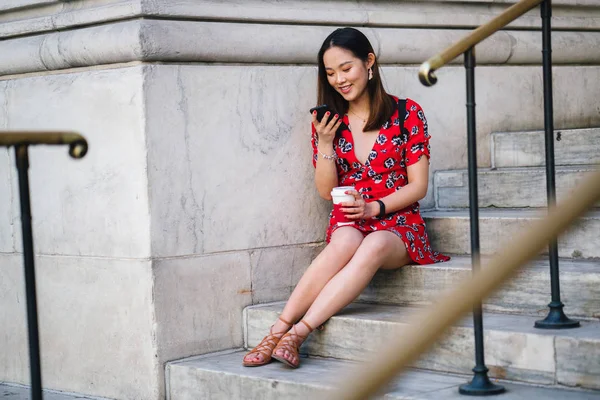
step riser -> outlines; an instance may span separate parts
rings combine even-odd
[[[254,379],[250,377],[220,373],[213,371],[197,369],[191,370],[184,367],[169,365],[170,383],[170,395],[169,400],[197,400],[201,399],[220,400],[252,399],[269,400],[294,399],[301,400],[311,399],[323,394],[323,389],[316,386],[306,385],[299,382],[284,382],[276,380],[260,379]]]
[[[517,132],[513,133],[492,133],[492,166],[497,168],[510,167],[539,166],[545,165],[545,141],[543,132]],[[600,163],[600,129],[583,129],[581,130],[571,130],[563,131],[557,130],[554,136],[556,139],[556,133],[561,132],[561,141],[554,140],[555,158],[555,165],[575,165]]]
[[[438,251],[456,254],[470,254],[470,226],[468,217],[432,217],[424,213],[424,217],[430,237],[433,248]],[[600,258],[600,218],[584,217],[577,222],[568,232],[560,237],[558,242],[559,256],[565,258]],[[499,218],[480,215],[480,245],[482,254],[493,254],[500,250],[514,234],[522,234],[530,225],[533,219],[516,217],[512,218],[506,217]],[[547,250],[543,250],[542,254],[547,254]]]
[[[210,355],[173,362],[167,365],[167,400],[216,399],[231,400],[328,399],[333,398],[332,392],[334,388],[346,384],[348,373],[351,369],[365,366],[348,361],[319,358],[303,358],[301,368],[292,370],[277,361],[259,368],[244,368],[239,364],[245,352],[237,351]],[[460,399],[464,397],[458,394],[458,388],[469,380],[473,375],[458,375],[442,374],[429,371],[408,369],[399,377],[394,378],[392,383],[375,399],[405,399],[419,400]],[[546,388],[502,382],[507,391],[501,398],[507,400],[539,399],[550,400],[600,400],[600,392],[566,390],[561,387],[554,386]]]
[[[582,386],[593,389],[600,389],[600,340],[587,343],[574,342],[569,338],[556,337],[531,333],[510,332],[487,329],[484,335],[486,364],[490,370],[491,377],[543,384],[552,384],[556,383],[571,386]],[[367,320],[345,317],[341,315],[327,322],[325,331],[313,333],[304,346],[304,350],[312,355],[352,360],[362,360],[378,348],[378,345],[393,336],[401,335],[406,324],[395,322]],[[448,334],[433,350],[426,354],[416,363],[416,367],[438,371],[469,374],[474,365],[473,329],[469,327],[453,327]],[[258,344],[278,315],[274,310],[256,308],[247,310],[247,346],[252,347]]]
[[[547,207],[546,184],[546,177],[544,171],[536,169],[529,171],[520,170],[516,171],[481,171],[478,175],[478,203],[480,207],[519,208],[530,207]],[[434,183],[437,208],[469,208],[468,172],[462,171],[442,171],[435,174]],[[591,174],[592,169],[585,169],[575,170],[556,170],[556,187],[557,199],[559,203],[567,198],[582,180]]]
[[[378,273],[360,297],[360,301],[386,304],[405,305],[425,305],[438,298],[443,291],[455,287],[460,282],[470,277],[472,273],[469,269],[445,268],[443,264],[433,266],[407,266],[398,271]],[[484,301],[484,310],[491,311],[531,315],[543,318],[548,314],[547,304],[551,301],[549,268],[526,268],[507,285]],[[600,268],[596,271],[571,272],[562,268],[561,273],[561,299],[566,306],[565,311],[569,316],[590,319],[600,319]]]

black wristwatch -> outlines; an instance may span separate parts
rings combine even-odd
[[[378,216],[378,218],[383,218],[386,214],[385,208],[385,204],[380,200],[374,200],[379,203],[380,207],[380,212]]]

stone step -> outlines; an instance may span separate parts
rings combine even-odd
[[[350,368],[357,367],[357,363],[350,361],[317,357],[303,358],[301,368],[293,370],[278,362],[255,368],[245,368],[240,364],[245,351],[229,351],[172,362],[167,365],[167,398],[171,400],[197,400],[201,399],[222,400],[266,400],[327,398]],[[470,380],[472,376],[436,373],[431,371],[408,369],[382,392],[380,399],[446,400],[458,400],[466,398],[458,393],[458,387]],[[541,399],[550,400],[600,400],[600,391],[568,390],[558,386],[544,387],[533,386],[511,382],[501,382],[507,392],[500,397],[504,400]]]
[[[491,136],[492,166],[496,168],[510,167],[541,166],[545,165],[545,143],[543,131],[530,131],[528,132],[516,132],[494,133]],[[554,140],[555,156],[555,165],[600,164],[600,128],[591,128],[589,129],[555,130],[554,139],[560,133],[561,141]]]
[[[545,216],[545,211],[541,210],[515,209],[481,209],[479,213],[481,253],[486,254],[491,254],[501,249],[513,234],[523,232],[534,220]],[[437,210],[435,211],[424,211],[422,214],[427,225],[433,248],[438,251],[456,254],[470,254],[470,237],[469,210]],[[600,211],[592,210],[583,217],[565,234],[560,237],[558,243],[560,257],[567,258],[600,258]],[[547,249],[542,253],[547,255]]]
[[[546,175],[544,167],[529,167],[527,168],[482,169],[478,171],[478,202],[480,207],[518,208],[525,207],[547,207],[546,182]],[[434,174],[434,183],[436,204],[436,208],[469,208],[469,183],[467,170],[452,170],[450,171],[439,171]],[[598,169],[598,166],[579,166],[577,167],[557,167],[555,176],[557,199],[559,203],[568,197],[582,180]]]
[[[485,361],[492,377],[539,384],[555,384],[593,389],[600,389],[600,322],[582,321],[582,327],[576,329],[552,331],[533,328],[536,317],[502,314],[484,313]],[[408,318],[420,308],[414,307],[354,303],[347,307],[327,322],[324,330],[314,332],[305,343],[305,351],[312,356],[328,357],[351,360],[361,360],[391,337],[401,336]],[[447,336],[437,344],[433,350],[421,356],[414,367],[443,372],[470,374],[474,364],[474,345],[472,320],[469,316],[450,329]],[[283,308],[283,303],[275,303],[245,308],[245,342],[249,348],[258,344]]]
[[[360,297],[360,301],[384,304],[407,305],[427,305],[445,290],[455,287],[458,282],[471,276],[471,263],[470,256],[458,256],[454,255],[450,261],[431,265],[409,265],[398,270],[378,272]],[[484,309],[488,311],[530,315],[544,318],[548,312],[547,304],[551,301],[549,263],[547,259],[540,259],[531,263],[499,291],[484,301]],[[559,263],[560,270],[561,298],[565,306],[565,312],[568,316],[589,319],[600,320],[600,260],[593,261],[561,259]],[[482,263],[485,268],[485,258]]]

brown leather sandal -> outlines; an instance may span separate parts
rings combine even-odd
[[[260,366],[268,364],[271,360],[274,349],[283,336],[279,337],[275,335],[283,334],[286,332],[279,332],[273,333],[272,330],[274,325],[272,325],[267,336],[264,337],[260,343],[244,356],[243,362],[243,366],[249,367],[253,367]],[[257,353],[263,355],[263,360],[254,362],[245,360],[247,356],[252,354]],[[294,325],[280,317],[278,319],[285,323],[287,325],[291,327]]]
[[[314,329],[313,329],[306,321],[302,320],[298,323],[302,323],[309,329],[309,333],[305,336],[301,336],[297,334],[295,326],[290,329],[285,335],[283,335],[276,347],[273,350],[272,354],[272,358],[277,360],[293,368],[298,368],[300,363],[299,352],[299,348],[302,343]],[[289,361],[282,356],[274,354],[280,349],[287,351],[298,360],[296,364],[294,364]]]

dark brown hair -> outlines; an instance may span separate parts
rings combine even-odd
[[[326,104],[336,113],[342,115],[348,112],[349,103],[329,84],[323,58],[324,54],[329,48],[336,47],[342,48],[351,52],[358,58],[366,62],[370,53],[375,54],[374,49],[365,35],[357,29],[348,27],[336,29],[326,38],[321,47],[318,54],[318,104]],[[364,128],[365,131],[379,129],[392,115],[396,109],[393,99],[386,93],[382,83],[378,63],[376,58],[372,68],[373,78],[367,82],[367,89],[370,101],[370,113]]]

